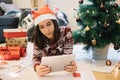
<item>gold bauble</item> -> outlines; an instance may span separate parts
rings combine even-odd
[[[119,18],[116,22],[116,23],[120,24],[120,20]]]
[[[93,39],[92,41],[91,39],[92,45],[96,45],[97,42],[96,39]]]
[[[89,31],[90,29],[87,25],[84,29],[85,31]]]

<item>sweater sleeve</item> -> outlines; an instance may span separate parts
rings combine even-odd
[[[33,50],[33,58],[32,59],[35,72],[36,70],[35,71],[36,65],[39,65],[41,63],[42,51],[40,51],[36,45],[34,45]]]
[[[64,54],[72,54],[73,48],[73,43],[72,32],[70,28],[68,27],[66,27],[64,31],[65,31],[64,34],[65,38],[64,45],[64,49],[63,50]]]

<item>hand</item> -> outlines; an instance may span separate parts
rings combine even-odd
[[[43,76],[51,72],[51,68],[46,65],[37,65],[36,68],[36,72],[39,74],[37,75]]]
[[[65,67],[65,71],[70,72],[74,72],[72,73],[76,72],[77,68],[76,62],[74,61],[72,61],[71,64],[70,64],[66,66]]]

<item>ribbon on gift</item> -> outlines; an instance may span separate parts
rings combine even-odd
[[[26,55],[26,48],[22,47],[21,46],[20,52],[21,50],[21,57],[25,57]]]
[[[0,49],[0,59],[5,60],[15,60],[13,59],[17,60],[15,59],[20,59],[20,47],[14,47],[4,46],[6,47],[1,46]]]
[[[6,47],[2,47],[1,45],[0,50],[1,51],[5,52],[2,54],[2,58],[3,57],[7,54],[10,55],[10,50],[9,52],[7,45]]]

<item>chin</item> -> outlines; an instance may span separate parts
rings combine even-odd
[[[51,36],[47,36],[48,39],[52,39],[52,37]]]

